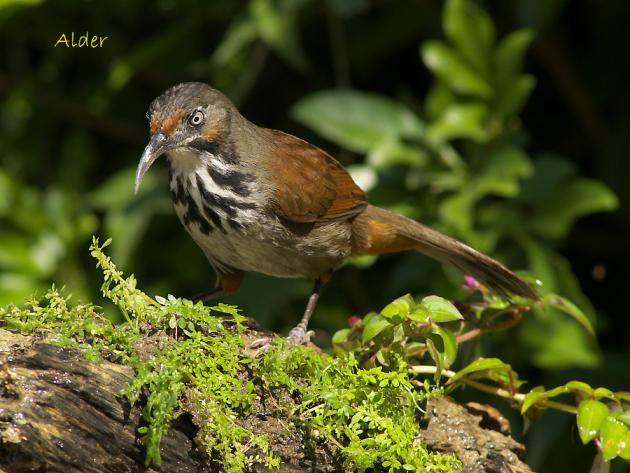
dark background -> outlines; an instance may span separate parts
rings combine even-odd
[[[164,167],[158,164],[148,175],[145,193],[134,199],[131,186],[133,171],[149,136],[145,113],[150,101],[175,82],[203,80],[226,92],[253,123],[294,133],[328,150],[346,165],[362,163],[364,157],[328,141],[289,112],[299,100],[323,89],[350,88],[393,98],[419,114],[435,78],[420,59],[419,48],[424,41],[444,38],[441,21],[442,2],[430,0],[235,2],[174,1],[141,2],[53,1],[2,2],[0,10],[0,303],[18,302],[51,284],[66,285],[78,300],[99,300],[99,277],[86,250],[92,234],[115,238],[111,251],[119,267],[135,274],[146,292],[188,295],[210,288],[215,276],[201,253],[183,231],[170,207]],[[537,344],[528,343],[526,329],[496,337],[475,350],[508,360],[532,383],[550,386],[575,378],[621,390],[630,388],[628,311],[624,293],[630,285],[627,266],[630,261],[630,195],[628,153],[630,146],[630,62],[628,58],[630,3],[623,1],[514,0],[478,2],[493,18],[499,38],[518,28],[529,27],[537,34],[523,66],[538,82],[519,117],[520,144],[534,162],[551,153],[574,165],[578,175],[602,181],[618,198],[617,210],[581,216],[566,236],[541,239],[543,245],[567,261],[583,292],[579,297],[581,308],[596,319],[600,347],[586,346],[593,362],[531,362]],[[461,297],[455,278],[421,256],[407,254],[383,258],[365,269],[353,264],[339,271],[325,291],[313,321],[320,344],[327,345],[332,332],[347,325],[347,317],[375,310],[405,292]],[[280,280],[249,274],[240,293],[229,299],[270,329],[285,330],[298,320],[311,287],[309,282]],[[571,417],[549,412],[526,436],[531,466],[541,471],[586,471],[595,451],[592,445],[582,448]],[[101,49],[53,47],[62,33],[86,33],[109,37]],[[387,183],[396,183],[403,171],[394,167],[384,171],[370,198],[387,206],[398,199]],[[439,213],[421,205],[432,197],[423,189],[404,195],[425,221],[457,235],[440,221]],[[529,259],[511,249],[509,238],[495,252],[513,267],[527,269]],[[253,32],[242,26],[253,18],[260,29]],[[616,462],[613,471],[628,471],[627,464]],[[467,143],[454,141],[465,156]],[[513,416],[517,436],[521,421]],[[490,399],[507,413],[509,407]]]

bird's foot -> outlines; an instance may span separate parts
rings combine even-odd
[[[311,340],[314,335],[314,330],[307,331],[301,324],[291,329],[287,337],[287,341],[290,346],[295,346],[303,344],[308,344]]]
[[[252,341],[249,347],[254,350],[258,350],[258,352],[266,352],[271,345],[275,337],[266,336],[262,336]]]
[[[302,326],[298,326],[291,329],[286,339],[289,346],[295,346],[309,343],[314,335],[314,330],[306,331]],[[249,347],[250,348],[257,351],[257,353],[263,353],[269,350],[270,346],[276,338],[271,336],[263,336],[253,340]]]

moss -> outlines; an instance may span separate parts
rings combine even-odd
[[[389,365],[388,370],[361,367],[352,351],[334,357],[306,347],[287,347],[282,340],[276,340],[265,354],[253,357],[244,350],[245,320],[236,307],[222,304],[211,307],[176,298],[151,298],[138,289],[133,276],[125,278],[103,251],[110,241],[101,246],[94,240],[91,251],[104,275],[102,293],[119,307],[126,320],[123,324],[113,325],[94,304],[70,306],[67,296],[53,287],[41,300],[31,300],[22,307],[9,306],[0,310],[0,318],[6,327],[24,332],[47,331],[53,344],[79,348],[93,362],[104,356],[130,366],[135,370],[135,378],[121,393],[133,404],[142,401],[144,424],[139,430],[146,447],[146,464],[160,464],[160,441],[173,420],[185,412],[190,414],[198,428],[197,441],[200,448],[230,472],[246,471],[256,464],[276,469],[280,464],[280,442],[258,432],[255,419],[264,408],[273,410],[279,418],[290,419],[291,426],[279,422],[281,434],[304,443],[306,452],[325,449],[348,469],[362,471],[371,468],[388,471],[452,471],[459,463],[454,457],[429,451],[414,441],[419,431],[417,419],[422,401],[442,392],[426,383],[422,389],[411,385],[403,356]]]

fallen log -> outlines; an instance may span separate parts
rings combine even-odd
[[[48,343],[38,335],[23,335],[0,329],[0,471],[15,473],[24,472],[103,472],[112,473],[153,471],[174,472],[193,472],[222,471],[221,466],[197,449],[195,438],[197,430],[190,415],[180,415],[161,442],[162,466],[144,468],[145,451],[136,430],[143,424],[140,406],[132,407],[117,393],[134,378],[132,368],[105,360],[95,363],[88,362],[78,350],[59,348]],[[422,432],[418,440],[436,451],[455,453],[462,462],[466,472],[531,472],[522,461],[524,447],[510,437],[499,418],[497,430],[488,429],[488,420],[479,407],[466,408],[446,398],[429,399],[422,422]],[[282,460],[280,471],[344,471],[340,458],[325,451],[306,451],[302,436],[292,425],[291,419],[275,419],[267,413],[255,413],[257,429],[274,440],[270,443]]]

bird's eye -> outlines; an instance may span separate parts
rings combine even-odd
[[[194,126],[198,126],[199,125],[203,122],[205,117],[204,113],[200,110],[197,110],[191,115],[189,119],[189,123]]]

